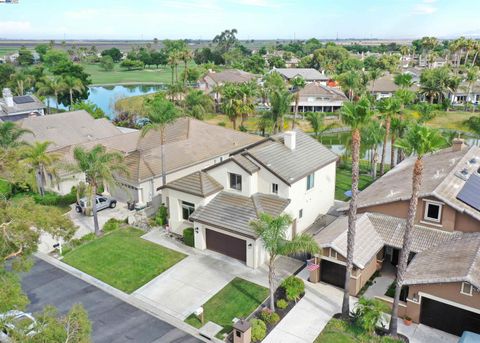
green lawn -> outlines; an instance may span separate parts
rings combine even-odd
[[[349,199],[349,197],[345,196],[345,192],[351,189],[351,169],[349,168],[341,167],[337,169],[336,178],[335,195],[335,199],[338,200],[345,201]],[[369,175],[361,174],[359,181],[359,190],[363,190],[373,182],[373,178]]]
[[[16,52],[21,48],[19,47],[0,47],[0,57],[1,57],[8,54]]]
[[[354,325],[349,324],[344,321],[337,319],[331,319],[327,324],[320,335],[316,339],[313,343],[402,343],[403,341],[391,338],[392,337],[382,337],[375,335],[371,335],[365,332],[360,328]]]
[[[129,71],[119,66],[119,64],[115,64],[114,70],[110,71],[104,71],[99,64],[88,64],[86,63],[81,65],[83,65],[87,73],[91,75],[91,80],[92,84],[103,84],[148,83],[171,83],[171,68],[168,66],[159,66],[159,68],[149,68]],[[181,63],[178,67],[178,76],[180,77],[184,67]],[[195,65],[192,61],[191,66]]]
[[[224,327],[220,334],[229,333],[232,329],[232,318],[245,318],[250,314],[265,300],[268,295],[268,289],[240,278],[235,278],[221,290],[203,305],[204,311],[204,317],[205,323],[211,321]],[[202,326],[200,321],[193,313],[184,321],[198,329]]]
[[[185,255],[140,238],[144,231],[132,228],[128,228],[115,231],[79,247],[66,254],[62,261],[108,284],[125,292],[130,293],[142,286],[184,258]]]

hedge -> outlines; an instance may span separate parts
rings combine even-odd
[[[188,245],[186,246],[194,247],[194,229],[192,228],[187,228],[183,230],[183,238],[184,244]]]

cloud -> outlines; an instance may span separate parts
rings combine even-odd
[[[9,34],[26,33],[31,32],[32,27],[30,22],[26,21],[0,21],[0,33],[3,34]]]
[[[432,14],[437,11],[437,7],[436,7],[432,4],[437,0],[423,0],[422,3],[416,4],[413,9],[413,14],[420,15],[428,15]]]
[[[275,2],[268,0],[233,0],[232,2],[236,4],[247,6],[270,8],[278,7],[282,5],[279,1]]]

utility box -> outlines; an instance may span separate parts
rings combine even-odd
[[[233,328],[233,343],[251,343],[251,325],[248,321],[241,319],[234,323]]]

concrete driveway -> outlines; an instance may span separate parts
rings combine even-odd
[[[149,343],[154,342],[202,342],[192,336],[157,318],[150,315],[143,311],[56,267],[42,260],[36,259],[35,264],[31,270],[22,276],[22,287],[31,301],[27,311],[35,312],[39,311],[45,306],[51,304],[58,308],[59,312],[63,314],[67,312],[73,304],[81,303],[87,311],[93,326],[92,340],[96,343],[127,342]]]
[[[421,324],[413,324],[409,326],[404,325],[402,320],[399,320],[398,325],[398,329],[399,333],[406,335],[409,339],[410,343],[458,343],[459,337],[450,334]]]
[[[267,272],[265,268],[253,269],[234,259],[211,251],[202,251],[190,248],[168,237],[157,229],[143,236],[143,238],[189,255],[189,256],[166,271],[136,291],[132,295],[143,301],[153,304],[174,317],[183,320],[219,291],[235,277],[239,277],[264,286],[268,286]],[[278,277],[282,278],[292,273],[303,264],[299,261],[287,258],[281,258],[278,264]]]

